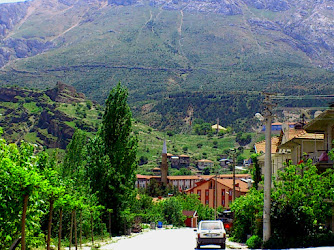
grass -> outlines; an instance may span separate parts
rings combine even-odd
[[[228,150],[237,146],[234,135],[228,135],[225,137],[220,137],[214,136],[212,137],[189,134],[176,134],[172,136],[165,135],[166,133],[155,130],[141,123],[133,123],[133,129],[137,135],[139,140],[138,155],[138,159],[142,156],[148,157],[148,163],[139,167],[138,173],[150,173],[150,170],[155,167],[160,166],[161,156],[164,137],[166,140],[167,148],[167,152],[178,155],[185,154],[191,156],[191,165],[195,165],[196,160],[206,158],[215,162],[216,166],[219,164],[218,160],[221,159],[224,154],[224,150]],[[249,158],[251,154],[249,149],[245,149],[242,157]],[[214,141],[217,141],[217,147],[214,147]],[[186,151],[182,150],[187,147]],[[201,144],[201,146],[197,145]]]
[[[40,140],[37,136],[37,132],[33,132],[25,134],[24,139],[26,141],[31,143],[35,143],[34,144]]]
[[[37,106],[36,103],[37,102],[27,102],[29,103],[24,103],[23,106],[25,108],[31,113],[35,114],[41,112],[42,110],[42,108]]]

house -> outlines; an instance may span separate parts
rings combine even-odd
[[[289,150],[290,158],[292,164],[296,165],[302,161],[307,160],[305,159],[310,158],[314,157],[314,152],[319,152],[323,150],[323,146],[324,136],[323,134],[311,133],[307,133],[305,130],[301,129],[292,138],[288,140],[284,143],[281,143],[278,147],[279,150],[284,149]]]
[[[186,155],[179,155],[179,163],[180,167],[188,167],[190,164],[190,156]]]
[[[311,158],[315,164],[319,161],[321,154],[326,151],[325,148],[324,141],[325,135],[314,128],[313,124],[310,129],[306,130],[310,125],[315,123],[312,121],[304,127],[302,123],[295,123],[293,128],[289,125],[283,124],[280,136],[272,138],[271,156],[272,162],[272,176],[277,177],[278,170],[283,170],[286,164],[290,162],[295,165],[309,158]],[[265,141],[255,143],[255,153],[262,153],[262,155],[258,157],[259,164],[262,169],[262,174],[264,169],[265,145]],[[319,168],[327,164],[327,166],[334,166],[329,159],[328,162],[321,162],[324,164],[319,164]],[[317,133],[310,133],[315,131]]]
[[[199,160],[197,161],[197,165],[198,169],[202,170],[208,167],[208,168],[212,168],[214,166],[214,162],[210,160],[204,159]]]
[[[216,207],[215,206],[215,202],[217,202],[217,207],[221,206],[228,209],[232,202],[233,192],[233,179],[221,179],[217,177],[213,177],[209,179],[201,182],[194,187],[187,190],[186,191],[187,194],[197,194],[200,200],[203,205],[207,205],[212,208]],[[245,180],[237,179],[235,181],[235,188],[236,198],[246,194],[249,192],[250,182]]]
[[[169,176],[167,177],[169,185],[171,185],[182,191],[194,187],[200,184],[198,183],[204,182],[214,177],[214,175],[189,175],[185,176]],[[157,181],[161,181],[161,177],[159,176],[153,176],[137,174],[136,187],[139,188],[146,188],[149,183],[151,179],[156,179]],[[238,180],[250,180],[251,176],[248,174],[236,174],[235,177]],[[221,174],[223,175],[218,175],[217,178],[222,179],[226,179],[230,180],[234,179],[232,174]]]
[[[179,190],[185,190],[190,188],[194,186],[198,182],[202,179],[202,177],[197,175],[190,175],[188,176],[168,176],[168,178],[169,184],[175,187]]]
[[[179,169],[183,167],[189,167],[190,163],[190,156],[186,155],[171,155],[169,158],[170,163],[172,168],[176,168]]]
[[[197,222],[198,218],[197,211],[192,211],[184,210],[183,212],[182,210],[182,214],[187,217],[186,218],[185,223],[186,227],[197,228]]]
[[[221,126],[217,124],[211,126],[212,130],[214,130],[218,132],[221,131],[227,131],[227,129],[226,128]]]
[[[333,162],[328,156],[328,152],[333,149],[334,145],[333,146],[334,132],[334,105],[332,104],[329,109],[326,110],[316,117],[304,127],[305,131],[309,133],[319,134],[323,136],[323,140],[320,147],[316,147],[309,155],[313,160],[313,162],[317,167],[320,171],[324,171],[328,168],[333,168]]]
[[[158,167],[156,167],[151,170],[154,176],[155,175],[161,175],[161,169]]]
[[[177,156],[171,156],[170,160],[171,164],[171,167],[174,168],[179,168],[179,157]]]
[[[161,176],[157,176],[145,175],[138,174],[136,175],[137,179],[135,185],[136,188],[147,188],[147,186],[149,183],[151,179],[155,179],[160,182],[161,180]]]
[[[231,159],[224,158],[219,160],[219,165],[223,168],[229,168],[229,166],[232,166],[233,162],[233,160]]]
[[[277,122],[273,123],[272,122],[272,126],[271,128],[273,133],[278,132],[280,132],[282,130],[283,124],[284,123]],[[293,128],[295,125],[295,123],[285,123],[286,124],[291,128]],[[266,126],[264,125],[263,124],[262,131],[265,131],[266,130]]]
[[[273,176],[277,174],[277,170],[275,170],[281,167],[280,162],[283,161],[279,159],[276,154],[277,150],[278,143],[279,141],[279,137],[272,137],[271,140],[271,148],[272,166],[273,164],[272,170],[272,174]],[[265,148],[265,141],[262,141],[255,143],[254,147],[255,151],[255,153],[260,154],[261,154],[258,158],[258,163],[260,167],[262,170],[262,174],[264,174],[264,170],[265,154],[266,153]]]

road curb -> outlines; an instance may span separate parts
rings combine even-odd
[[[248,249],[247,245],[243,244],[244,243],[231,242],[227,240],[226,243],[226,247],[232,249]]]

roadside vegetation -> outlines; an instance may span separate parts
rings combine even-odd
[[[231,208],[235,217],[232,235],[233,240],[241,242],[246,242],[250,248],[279,248],[327,246],[332,246],[334,243],[334,235],[329,228],[326,227],[328,221],[332,215],[332,203],[334,196],[334,173],[332,168],[323,173],[318,173],[317,168],[309,161],[306,163],[302,163],[298,165],[287,165],[284,171],[279,173],[278,178],[274,180],[274,186],[271,193],[271,214],[272,236],[263,246],[262,243],[263,191],[254,188],[246,195],[236,199]]]

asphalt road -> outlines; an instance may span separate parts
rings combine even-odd
[[[120,250],[158,250],[194,250],[196,246],[196,233],[190,228],[183,228],[179,229],[159,229],[148,232],[126,239],[122,239],[115,243],[103,246],[99,249]],[[220,249],[219,246],[215,246],[204,246],[200,249]]]

